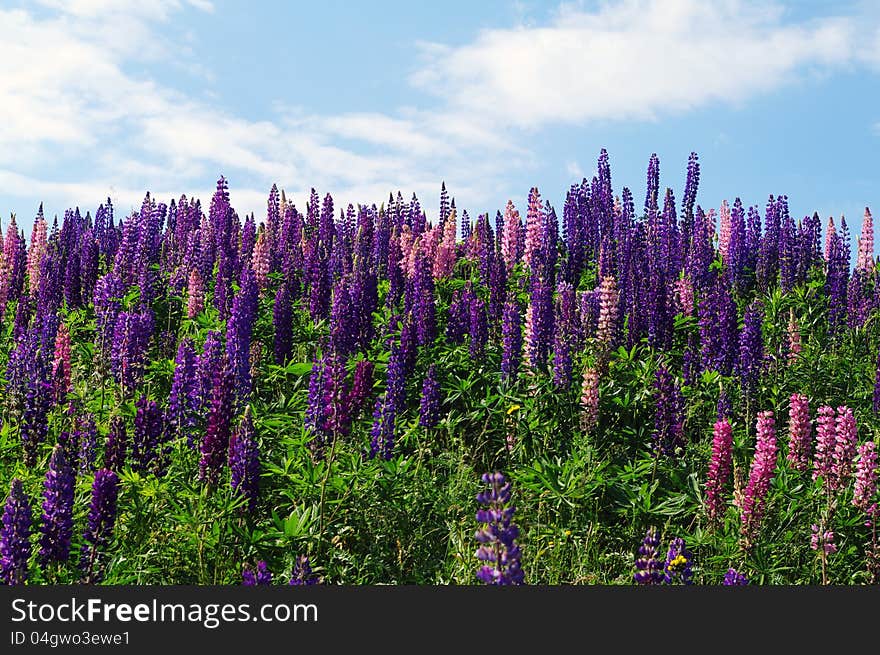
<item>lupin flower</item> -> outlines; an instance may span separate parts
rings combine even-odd
[[[811,529],[811,550],[818,550],[821,548],[826,556],[837,552],[837,545],[834,543],[835,537],[833,530],[821,530],[818,524],[812,524]]]
[[[504,262],[508,272],[511,271],[522,255],[520,248],[522,228],[521,218],[512,201],[508,200],[505,210],[504,221],[504,228],[502,234],[501,249]]]
[[[119,478],[115,472],[105,469],[101,469],[96,472],[92,488],[92,493],[87,520],[87,526],[83,536],[85,543],[82,548],[81,559],[81,567],[83,571],[83,581],[87,583],[99,582],[103,576],[103,567],[101,563],[102,551],[111,541],[115,525],[117,513],[117,502],[119,487]]]
[[[852,504],[867,514],[871,515],[877,513],[877,503],[876,498],[878,473],[880,473],[878,466],[878,456],[875,441],[867,441],[859,445]]]
[[[777,455],[777,447],[775,429],[775,423],[772,411],[763,411],[758,413],[757,420],[757,439],[754,457],[751,467],[748,485],[744,492],[741,509],[741,532],[747,544],[751,544],[758,535],[770,486],[775,470]]]
[[[274,354],[276,364],[283,366],[291,356],[292,350],[292,303],[288,285],[285,281],[277,290],[273,307],[274,343]]]
[[[349,400],[352,418],[358,416],[372,392],[374,365],[369,359],[361,359],[356,363]]]
[[[154,328],[153,312],[147,309],[141,312],[121,312],[117,317],[114,329],[111,359],[112,370],[117,382],[121,384],[126,394],[130,395],[141,380],[145,365],[147,350]]]
[[[787,459],[797,471],[806,472],[809,468],[811,451],[812,435],[808,398],[802,394],[795,393],[790,396],[789,419],[789,441]]]
[[[581,415],[580,422],[581,430],[585,433],[589,432],[597,425],[599,414],[599,370],[595,367],[589,367],[584,370],[582,379],[580,403],[581,407]]]
[[[664,566],[664,583],[668,585],[678,582],[685,585],[692,585],[692,554],[687,549],[684,540],[679,537],[673,539],[668,550]]]
[[[231,435],[229,443],[229,464],[231,475],[231,486],[234,491],[240,493],[247,501],[248,511],[253,512],[256,507],[258,497],[260,465],[259,458],[259,451],[252,418],[250,405],[248,405],[236,431]]]
[[[257,285],[261,289],[266,288],[268,281],[268,277],[271,267],[271,251],[270,234],[268,230],[262,229],[257,237],[253,253],[252,267]]]
[[[20,585],[25,583],[28,573],[28,561],[30,554],[30,534],[32,519],[31,508],[21,480],[13,477],[10,487],[10,492],[5,503],[0,530],[0,581],[7,585]]]
[[[729,568],[725,574],[722,582],[723,586],[745,586],[749,584],[747,578],[742,574],[738,572],[733,568]]]
[[[815,456],[814,457],[812,479],[815,480],[821,476],[830,490],[836,489],[833,477],[833,455],[836,442],[836,424],[834,407],[822,406],[818,409]]]
[[[59,325],[55,342],[55,348],[53,366],[52,366],[55,397],[55,402],[61,402],[71,390],[71,339],[69,331],[63,323]]]
[[[525,328],[525,339],[526,361],[529,368],[535,372],[545,369],[549,349],[553,318],[552,288],[539,278],[530,281],[531,288],[529,303],[526,313]]]
[[[120,415],[111,416],[109,432],[105,448],[105,455],[104,468],[117,472],[121,471],[126,462],[127,440],[127,433],[124,419]]]
[[[730,423],[725,419],[715,423],[711,459],[706,484],[706,510],[709,520],[714,523],[719,521],[722,517],[726,507],[723,496],[723,489],[730,476],[733,464],[732,449],[733,445],[732,430]]]
[[[875,266],[874,259],[874,231],[872,215],[868,207],[866,206],[863,221],[861,235],[858,241],[858,251],[856,267],[857,271],[869,274],[873,272]]]
[[[163,429],[161,412],[157,403],[142,395],[136,403],[136,412],[131,449],[132,467],[142,473],[154,472],[158,474],[161,470],[161,460],[164,453],[160,453],[160,442]]]
[[[185,338],[180,341],[177,352],[168,405],[165,415],[165,428],[170,440],[185,436],[189,445],[193,445],[195,429],[198,422],[197,410],[198,398],[198,381],[196,373],[196,357],[191,339]]]
[[[440,417],[440,385],[437,379],[436,366],[432,364],[428,370],[423,383],[420,404],[419,426],[427,428],[433,428],[439,423]]]
[[[483,474],[482,480],[489,488],[477,494],[477,501],[485,507],[476,513],[476,520],[486,526],[475,532],[475,538],[480,544],[475,555],[483,564],[477,572],[477,578],[485,584],[496,585],[523,585],[524,575],[520,562],[521,552],[516,542],[519,532],[517,527],[512,521],[515,509],[511,502],[511,487],[500,472]]]
[[[544,222],[545,218],[539,192],[534,186],[530,191],[529,195],[525,229],[524,262],[528,268],[534,270],[538,264],[539,254],[542,250],[542,242],[545,232]]]
[[[676,296],[678,308],[683,315],[691,317],[694,313],[694,293],[693,284],[688,277],[682,275],[675,283]]]
[[[269,570],[266,561],[259,560],[257,564],[256,571],[251,570],[249,567],[245,566],[242,575],[242,586],[264,586],[271,585],[272,579],[272,574]]]
[[[197,268],[193,267],[190,272],[188,281],[187,298],[187,318],[194,319],[204,308],[204,295],[205,293],[204,282]]]
[[[303,555],[296,557],[291,577],[288,584],[292,586],[310,586],[318,584],[319,580],[313,573],[310,564],[308,556]]]
[[[639,548],[635,563],[636,571],[634,575],[634,581],[640,585],[657,585],[662,583],[665,564],[659,553],[660,539],[658,531],[654,528],[649,528]]]
[[[65,562],[69,557],[73,527],[73,513],[75,478],[74,469],[68,461],[60,444],[55,446],[49,464],[45,479],[43,496],[39,560],[43,566],[51,562]]]
[[[851,408],[841,405],[837,410],[837,416],[835,424],[836,437],[834,450],[832,456],[832,473],[835,480],[835,486],[840,489],[848,482],[852,475],[854,459],[857,453],[858,437],[858,428]]]
[[[199,479],[212,486],[218,484],[227,456],[234,410],[233,408],[235,376],[228,359],[224,357],[223,362],[215,371],[206,429],[200,448],[201,456],[199,464]]]
[[[596,337],[598,343],[605,347],[610,346],[614,336],[617,318],[619,297],[616,280],[613,276],[605,276],[602,280],[599,289],[599,316]]]
[[[739,349],[736,370],[739,377],[744,398],[750,399],[754,397],[764,357],[764,348],[762,332],[763,310],[758,301],[753,301],[746,310],[744,318],[744,323],[739,340]]]
[[[654,395],[656,406],[653,435],[655,454],[674,455],[677,449],[684,446],[683,419],[684,402],[680,388],[670,372],[661,367],[655,374]]]

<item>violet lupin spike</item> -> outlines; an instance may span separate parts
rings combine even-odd
[[[259,453],[250,405],[248,405],[236,431],[231,435],[229,443],[229,464],[231,475],[231,485],[232,489],[246,499],[248,511],[253,513],[258,499],[260,466]]]
[[[200,448],[201,456],[199,464],[199,480],[211,486],[215,486],[219,483],[223,468],[226,463],[233,416],[235,374],[228,359],[224,357],[221,364],[215,371],[206,429]]]
[[[92,493],[87,520],[87,526],[83,536],[84,543],[81,554],[81,568],[83,572],[83,582],[88,584],[99,582],[103,579],[103,558],[107,554],[103,552],[109,544],[112,538],[117,515],[117,501],[119,489],[119,478],[115,472],[105,469],[101,469],[96,472],[92,488]]]
[[[419,425],[425,428],[433,428],[439,423],[440,417],[440,409],[441,393],[440,386],[437,376],[436,365],[432,364],[429,368],[424,380],[422,388],[422,392],[420,404]]]
[[[53,451],[45,478],[42,507],[43,511],[40,528],[40,541],[39,560],[41,565],[45,566],[51,562],[64,562],[69,558],[73,528],[73,516],[74,490],[76,474],[67,459],[61,445],[56,445]]]
[[[635,561],[635,568],[634,581],[640,585],[657,585],[662,583],[663,577],[664,562],[659,553],[660,538],[658,531],[654,528],[649,528],[639,548]]]
[[[13,477],[10,487],[10,491],[5,503],[0,530],[0,581],[7,585],[20,585],[25,583],[28,575],[28,561],[30,554],[30,538],[32,518],[31,508],[21,480]]]
[[[486,526],[476,531],[475,538],[481,544],[476,552],[477,559],[484,563],[477,572],[477,578],[483,583],[493,585],[523,585],[524,575],[520,562],[521,552],[516,542],[520,531],[512,522],[514,508],[511,502],[511,487],[502,473],[485,473],[481,479],[489,488],[477,494],[477,501],[485,507],[477,511],[476,520]]]

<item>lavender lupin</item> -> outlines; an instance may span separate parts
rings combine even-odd
[[[634,581],[640,585],[657,585],[662,583],[665,564],[659,553],[660,540],[659,533],[655,528],[649,528],[639,548],[635,563]]]
[[[423,383],[420,405],[420,409],[419,426],[427,428],[433,428],[439,423],[440,417],[440,385],[437,377],[436,366],[432,364],[429,368]]]
[[[293,586],[311,586],[319,583],[319,579],[313,573],[310,564],[308,556],[302,555],[296,558],[289,584]]]
[[[511,502],[511,486],[500,472],[483,474],[482,480],[489,488],[477,494],[477,501],[485,507],[477,511],[476,520],[486,526],[476,531],[475,538],[480,544],[475,556],[484,563],[477,572],[477,578],[485,584],[496,585],[523,585],[524,575],[520,562],[521,552],[516,540],[519,534],[518,527],[511,522],[515,510]]]
[[[32,519],[32,511],[21,480],[17,478],[13,478],[5,505],[0,528],[0,581],[7,585],[20,585],[25,583],[28,573],[28,561],[30,553],[30,535]]]
[[[73,526],[73,514],[75,475],[74,469],[68,461],[61,446],[56,444],[49,462],[49,467],[45,477],[42,507],[43,511],[40,527],[40,539],[39,562],[44,566],[51,562],[64,562],[69,558]]]
[[[250,404],[248,405],[236,431],[231,435],[229,443],[229,464],[231,475],[231,485],[232,489],[246,499],[248,511],[253,512],[258,499],[260,466],[259,459],[259,451],[257,443]]]
[[[117,513],[117,502],[119,487],[119,478],[115,472],[105,469],[101,469],[96,472],[92,488],[92,493],[87,520],[87,526],[83,536],[84,543],[81,554],[81,568],[83,572],[83,583],[98,583],[103,577],[103,552],[112,539]]]

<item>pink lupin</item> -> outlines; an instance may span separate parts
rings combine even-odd
[[[789,441],[787,459],[795,470],[806,472],[809,468],[810,453],[812,438],[808,398],[802,394],[795,393],[790,396],[789,417]]]

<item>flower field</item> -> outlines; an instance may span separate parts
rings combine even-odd
[[[76,209],[53,221],[38,213],[29,236],[12,219],[0,241],[0,478],[4,505],[0,535],[0,576],[5,584],[647,584],[748,585],[880,583],[877,440],[880,433],[880,277],[868,208],[859,235],[852,235],[844,220],[791,216],[784,194],[750,207],[738,198],[705,210],[697,201],[700,170],[696,153],[689,158],[682,193],[660,188],[658,157],[649,160],[646,193],[613,188],[608,154],[601,151],[595,176],[569,188],[559,212],[533,187],[526,200],[472,220],[442,188],[436,216],[399,194],[380,204],[336,207],[330,194],[293,201],[273,186],[264,216],[238,216],[223,177],[207,207],[186,195],[165,204],[147,194],[139,211],[120,217],[108,200],[92,214]]]

